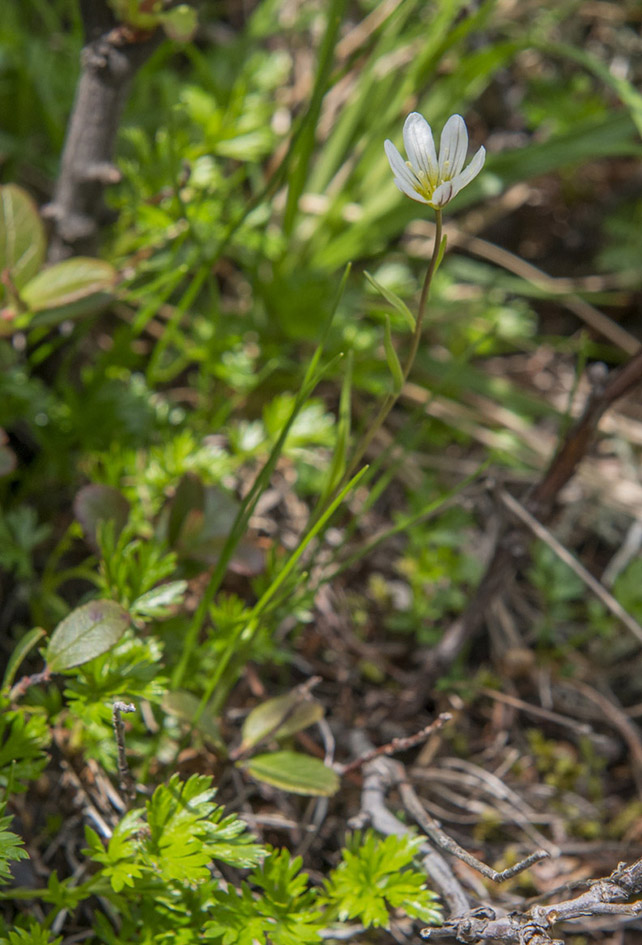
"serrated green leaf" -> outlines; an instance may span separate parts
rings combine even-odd
[[[301,698],[300,694],[295,691],[285,695],[270,699],[253,709],[247,717],[243,725],[240,751],[244,753],[266,737],[283,738],[302,730],[323,718],[323,707],[315,700]]]
[[[289,792],[309,796],[332,796],[339,788],[339,778],[335,772],[318,759],[292,751],[281,751],[259,755],[238,764],[254,778]]]
[[[423,872],[414,868],[412,862],[422,844],[422,838],[410,834],[380,838],[369,829],[363,838],[359,832],[347,838],[341,862],[331,873],[326,882],[326,895],[341,920],[360,920],[365,926],[388,927],[391,909],[403,908],[409,915],[419,917],[424,921],[436,924],[441,917],[435,894],[425,886]]]
[[[45,714],[30,714],[23,710],[10,710],[8,697],[0,695],[0,796],[7,796],[25,791],[29,783],[35,780],[46,765],[47,759],[44,751],[52,739]]]
[[[369,283],[375,288],[404,319],[410,330],[414,331],[416,322],[415,318],[409,308],[398,295],[383,285],[367,271],[364,274]]]
[[[0,816],[0,882],[8,881],[11,876],[9,868],[9,863],[24,859],[28,859],[28,854],[24,847],[24,841],[10,829],[13,818],[9,816]],[[4,812],[4,805],[0,809],[0,815]]]
[[[88,257],[72,257],[41,271],[24,286],[21,292],[21,297],[26,306],[33,312],[39,312],[72,304],[96,294],[109,293],[115,285],[117,273],[113,266],[105,261]]]
[[[120,639],[130,624],[130,616],[117,602],[108,600],[94,600],[71,612],[55,629],[45,653],[45,658],[51,672],[59,672],[86,662],[112,648]]]
[[[44,227],[41,221],[35,204],[26,191],[13,183],[0,187],[0,272],[8,268],[11,280],[18,290],[37,274],[44,261],[46,244]]]
[[[390,322],[389,318],[386,314],[384,332],[384,345],[387,363],[392,375],[395,394],[398,394],[402,389],[404,381],[403,372],[396,352],[392,340]]]
[[[257,865],[264,851],[247,831],[247,825],[233,814],[225,816],[222,808],[212,802],[217,790],[212,785],[212,778],[195,774],[184,783],[174,774],[167,785],[162,785],[157,788],[147,806],[150,835],[146,843],[147,857],[164,878],[193,883],[209,878],[209,864],[217,859],[239,868]]]

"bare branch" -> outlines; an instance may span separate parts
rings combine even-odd
[[[162,39],[162,31],[152,34],[136,34],[116,24],[104,0],[90,0],[81,6],[88,43],[82,51],[81,71],[67,134],[53,200],[42,212],[52,223],[53,233],[49,251],[49,261],[56,261],[75,254],[96,254],[99,227],[110,216],[102,200],[104,186],[120,181],[120,173],[112,162],[115,139],[131,81],[136,72]]]
[[[451,713],[441,713],[437,719],[412,736],[394,738],[388,743],[375,749],[368,751],[360,757],[345,765],[334,764],[335,769],[341,776],[358,769],[374,759],[383,755],[388,756],[406,750],[419,744],[435,732],[440,730],[447,722],[451,721],[452,717]]]
[[[136,711],[136,707],[132,704],[116,701],[113,705],[112,718],[118,753],[118,770],[121,790],[130,798],[135,797],[135,783],[130,771],[126,758],[125,740],[125,729],[121,714],[122,712],[131,713]]]
[[[493,909],[478,909],[460,917],[456,917],[437,929],[424,929],[421,934],[424,939],[434,941],[453,940],[467,945],[471,943],[498,942],[514,945],[563,945],[559,940],[553,940],[550,933],[554,926],[560,923],[588,916],[613,915],[637,917],[642,915],[642,901],[629,902],[632,896],[642,894],[642,858],[628,867],[621,863],[608,877],[593,882],[588,890],[574,898],[550,905],[536,905],[527,911],[498,917]]]
[[[549,856],[548,852],[544,850],[536,851],[515,865],[500,872],[496,871],[463,848],[442,830],[424,808],[414,790],[408,782],[404,780],[398,786],[404,806],[426,834],[434,845],[458,858],[494,882],[499,883],[511,878],[541,860]]]

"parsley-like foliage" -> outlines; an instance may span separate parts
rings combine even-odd
[[[420,837],[389,836],[382,839],[369,829],[363,838],[359,831],[347,839],[341,863],[331,874],[326,884],[327,901],[341,921],[349,919],[361,921],[366,926],[388,926],[390,909],[403,908],[407,915],[418,918],[428,924],[439,924],[441,917],[435,894],[425,887],[423,873],[412,868],[412,862],[423,842]]]

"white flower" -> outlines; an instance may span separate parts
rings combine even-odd
[[[458,192],[475,178],[482,168],[485,160],[485,148],[481,146],[466,169],[462,170],[466,158],[468,146],[468,132],[463,118],[456,114],[449,118],[442,132],[438,159],[430,125],[420,113],[412,112],[406,119],[403,130],[403,141],[409,161],[405,160],[390,140],[386,140],[384,146],[398,189],[411,198],[437,209],[443,208]]]

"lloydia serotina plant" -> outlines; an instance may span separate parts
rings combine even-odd
[[[408,355],[403,368],[391,343],[389,323],[386,327],[385,352],[394,383],[393,393],[388,395],[371,425],[355,450],[345,478],[354,470],[365,454],[377,431],[381,428],[408,378],[417,353],[421,337],[423,320],[432,281],[445,251],[445,237],[442,242],[442,210],[456,194],[479,174],[485,161],[485,148],[481,146],[468,166],[464,169],[468,146],[468,132],[463,118],[456,114],[449,118],[442,132],[438,157],[431,128],[423,116],[413,111],[406,118],[403,130],[403,140],[409,160],[405,161],[400,153],[388,138],[384,143],[384,149],[394,176],[395,185],[407,196],[434,209],[436,217],[435,236],[432,256],[424,279]],[[401,300],[395,299],[393,304],[399,309],[408,311]]]

